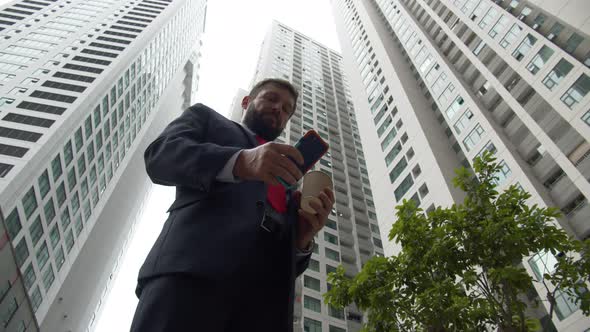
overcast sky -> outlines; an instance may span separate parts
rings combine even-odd
[[[329,0],[247,0],[210,0],[208,4],[207,18],[200,73],[201,79],[197,96],[198,101],[208,105],[227,116],[232,99],[238,88],[247,89],[254,74],[261,43],[272,20],[275,19],[335,50],[340,51]],[[174,189],[155,185],[143,218],[139,223],[112,288],[97,326],[98,332],[128,331],[137,303],[134,292],[138,270],[159,233],[166,218],[166,210],[174,198]]]

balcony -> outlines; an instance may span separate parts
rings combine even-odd
[[[354,239],[350,231],[345,231],[345,230],[341,228],[339,232],[340,245],[342,246],[353,247],[354,245]]]
[[[353,263],[345,262],[343,261],[341,265],[342,265],[345,271],[345,274],[346,276],[351,278],[358,274],[359,270],[356,264],[357,263]]]
[[[365,226],[361,226],[357,224],[357,228],[356,226],[357,231],[357,235],[359,238],[371,238],[371,233],[368,227]]]
[[[557,206],[562,207],[567,204],[576,197],[579,193],[578,189],[573,183],[568,176],[564,175],[557,179],[552,186],[550,190],[550,194]]]
[[[545,154],[543,158],[538,162],[534,165],[533,170],[537,177],[542,182],[546,182],[555,172],[559,168],[557,164],[554,160],[549,154]]]
[[[352,221],[348,218],[342,217],[338,217],[338,221],[339,229],[350,233],[352,232]]]
[[[570,212],[566,215],[569,219],[569,223],[577,236],[582,239],[587,238],[590,234],[590,224],[588,221],[590,214],[590,206],[587,200],[584,199]]]
[[[356,262],[356,254],[354,250],[354,249],[348,247],[342,246],[340,248],[341,255],[341,259],[343,263],[346,262],[351,264],[355,264]]]

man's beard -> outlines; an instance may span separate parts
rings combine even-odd
[[[272,126],[272,123],[264,118],[262,114],[258,113],[254,108],[253,103],[250,103],[247,108],[243,121],[244,126],[245,125],[256,134],[262,138],[267,141],[274,141],[282,132],[284,128],[276,128]],[[277,117],[274,121],[280,121]]]

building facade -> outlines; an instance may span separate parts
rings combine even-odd
[[[313,167],[332,176],[336,201],[335,206],[324,229],[315,238],[316,243],[309,267],[297,281],[296,287],[294,331],[329,331],[333,332],[356,331],[360,330],[363,314],[354,305],[340,311],[324,303],[322,295],[330,288],[326,276],[342,263],[348,276],[354,276],[371,256],[383,254],[371,189],[354,111],[347,82],[342,70],[342,57],[335,51],[274,20],[263,43],[255,75],[252,84],[266,78],[280,78],[288,80],[294,84],[300,93],[296,110],[287,127],[276,142],[294,145],[304,133],[313,128],[330,146],[330,151]]]
[[[394,206],[404,199],[414,199],[425,211],[463,201],[463,195],[452,186],[453,170],[461,165],[470,167],[475,157],[487,150],[493,152],[503,167],[498,176],[499,189],[517,184],[533,195],[529,203],[560,208],[564,216],[557,222],[570,234],[581,240],[590,237],[590,182],[590,110],[590,68],[590,4],[584,1],[454,0],[332,0],[345,68],[348,76],[364,145],[376,148],[364,150],[369,162],[369,173],[382,234],[387,234],[395,221]],[[552,321],[540,309],[537,313],[548,331],[552,325],[560,331],[582,331],[590,322],[564,294],[558,293],[556,314]],[[524,261],[523,265],[532,276],[539,279],[556,264],[552,254],[539,253]],[[400,250],[394,243],[385,243],[385,253],[391,256]],[[542,288],[537,288],[538,294],[546,294]]]
[[[140,218],[151,184],[144,170],[143,153],[147,145],[190,102],[197,85],[200,36],[204,30],[206,1],[126,0],[19,0],[0,7],[0,217],[0,310],[2,331],[92,331],[103,300],[106,296],[136,222]]]

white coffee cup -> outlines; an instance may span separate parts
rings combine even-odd
[[[322,201],[319,197],[320,193],[327,187],[331,189],[333,188],[333,183],[331,177],[327,174],[321,171],[311,171],[303,176],[301,207],[302,210],[312,214],[317,214],[318,212],[309,204],[313,201],[317,202],[318,204],[322,205]]]

